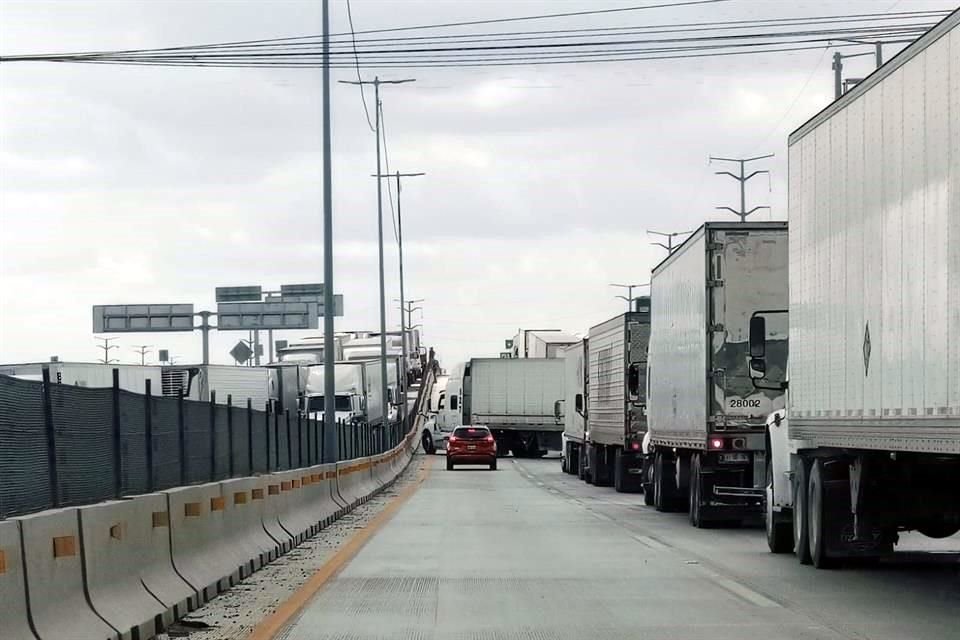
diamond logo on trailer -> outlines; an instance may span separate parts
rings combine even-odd
[[[862,348],[863,352],[865,372],[865,377],[868,376],[871,351],[871,341],[869,327],[869,323],[867,323],[865,329],[863,344]]]

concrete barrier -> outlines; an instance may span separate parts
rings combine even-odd
[[[312,520],[306,510],[306,502],[304,492],[302,488],[302,472],[295,470],[272,474],[280,479],[281,500],[282,510],[280,514],[280,521],[284,528],[292,534],[297,544],[301,543],[314,532]]]
[[[85,599],[80,533],[77,508],[65,508],[14,518],[19,522],[25,569],[27,600],[34,631],[41,640],[57,640],[68,638],[78,640],[116,638],[120,633],[92,610]]]
[[[202,485],[176,488],[164,491],[167,497],[171,531],[171,545],[173,564],[178,573],[200,594],[203,602],[208,601],[240,580],[240,565],[231,549],[224,542],[224,515],[225,503],[219,484],[211,483]]]
[[[245,576],[255,572],[276,556],[277,544],[266,532],[263,525],[264,509],[264,500],[253,500],[253,491],[258,485],[257,478],[242,478],[220,482],[221,492],[229,506],[225,509],[226,543],[237,549],[245,560],[244,569]]]
[[[340,507],[333,499],[331,492],[331,485],[335,484],[335,465],[331,464],[313,466],[310,470],[312,479],[311,488],[311,499],[314,505],[314,511],[322,527],[326,527],[333,522]]]
[[[17,640],[37,640],[31,628],[27,604],[25,577],[22,562],[22,552],[20,538],[20,523],[14,520],[0,520],[0,630],[4,639]]]
[[[345,503],[345,510],[352,510],[359,502],[358,493],[356,485],[356,477],[354,474],[354,463],[350,461],[336,463],[337,485],[338,493]]]
[[[295,546],[296,542],[294,535],[283,527],[281,520],[284,499],[281,495],[280,479],[271,474],[258,477],[258,486],[253,492],[252,500],[263,500],[262,523],[263,528],[277,544],[277,556],[288,552]]]
[[[105,502],[78,508],[81,537],[81,552],[88,602],[97,614],[120,632],[122,638],[150,638],[163,629],[165,613],[170,618],[166,606],[144,588],[140,573],[145,554],[150,546],[151,528],[150,516],[136,499]]]

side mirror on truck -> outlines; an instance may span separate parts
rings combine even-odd
[[[766,363],[765,359],[766,343],[766,319],[761,315],[755,315],[750,319],[749,332],[749,352],[750,358],[749,363],[750,377],[754,379],[763,379],[766,375]]]

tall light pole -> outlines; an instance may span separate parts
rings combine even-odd
[[[335,394],[334,339],[334,303],[332,199],[331,107],[330,102],[330,51],[329,28],[329,0],[322,0],[323,59],[322,84],[322,127],[323,149],[323,189],[324,303],[324,389],[325,403],[323,437],[325,462],[336,462],[338,457],[338,447],[335,410],[333,411]]]
[[[729,211],[739,216],[741,222],[745,222],[747,217],[758,210],[763,209],[769,209],[769,206],[758,206],[753,208],[748,211],[746,208],[745,195],[745,185],[747,181],[759,174],[769,174],[769,170],[758,170],[751,173],[749,175],[745,174],[745,167],[746,163],[769,158],[774,157],[774,153],[750,158],[736,159],[710,156],[710,161],[718,161],[739,163],[740,170],[739,175],[728,171],[714,172],[718,175],[726,175],[735,179],[740,183],[740,209],[735,211],[732,207],[719,206],[715,209],[725,210]]]
[[[425,299],[417,299],[413,300],[403,301],[399,307],[402,313],[405,312],[407,315],[407,325],[409,328],[412,324],[412,313],[418,310],[423,311],[423,307],[414,305],[425,302]],[[401,302],[400,300],[394,299],[395,302]]]
[[[673,239],[676,237],[692,233],[692,230],[677,232],[670,232],[670,233],[647,230],[647,234],[665,237],[667,240],[667,245],[660,242],[651,242],[651,244],[662,247],[668,251],[668,256],[674,249]]]
[[[422,176],[427,175],[422,172],[402,173],[398,171],[394,175],[378,173],[375,177],[378,179],[395,177],[397,193],[397,215],[399,266],[400,303],[402,308],[404,302],[404,286],[402,230],[401,191],[401,178]],[[401,386],[404,395],[400,398],[401,406],[401,423],[406,429],[407,413],[407,396],[406,398],[408,339],[406,325],[403,312],[401,310],[401,343],[402,347],[401,362],[401,373],[403,380]],[[386,325],[382,324],[381,328],[382,336]],[[385,317],[381,321],[385,324]],[[385,340],[385,336],[380,339]]]
[[[380,343],[381,351],[381,385],[382,403],[386,406],[388,395],[386,336],[385,272],[384,267],[383,222],[382,191],[381,180],[377,179],[378,240],[379,270]],[[373,84],[375,91],[375,122],[376,150],[376,176],[382,175],[380,151],[381,141],[380,125],[381,127],[379,88],[381,84],[401,84],[416,81],[412,79],[382,81],[376,76],[373,81],[339,81],[345,84],[360,85]],[[329,60],[325,57],[325,72],[329,73]],[[332,341],[328,352],[325,348],[325,353],[332,353],[333,349]],[[325,56],[330,54],[325,43]],[[332,379],[332,372],[328,375]]]
[[[627,310],[632,312],[633,302],[634,298],[632,292],[634,288],[638,288],[644,286],[649,286],[649,283],[623,284],[612,283],[608,286],[623,288],[626,288],[628,292],[627,296],[618,295],[614,297],[627,301]]]
[[[134,345],[133,351],[140,354],[141,358],[141,366],[145,366],[145,358],[146,354],[151,353],[152,349],[150,348],[154,345]]]
[[[119,348],[119,345],[111,345],[110,342],[119,338],[114,337],[97,337],[94,339],[102,341],[102,344],[97,346],[105,352],[100,362],[103,364],[109,364],[114,362],[118,362],[118,360],[109,357],[109,353],[111,349]]]

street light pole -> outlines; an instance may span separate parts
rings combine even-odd
[[[388,393],[386,335],[386,316],[383,223],[382,190],[381,180],[377,178],[378,243],[379,267],[379,288],[381,371],[382,382],[381,386],[382,402],[386,408]],[[381,176],[381,135],[380,130],[381,126],[379,88],[381,84],[400,84],[414,81],[414,79],[409,79],[382,81],[376,76],[373,81],[339,81],[345,84],[359,85],[372,84],[375,90],[375,125],[376,147],[376,176]],[[329,59],[325,57],[325,73],[329,72]],[[332,342],[328,352],[325,348],[325,353],[332,353]],[[325,40],[325,56],[329,54]],[[328,308],[333,309],[332,299]],[[332,379],[332,372],[328,377]]]
[[[338,462],[338,448],[335,407],[335,396],[334,337],[333,227],[332,222],[332,177],[330,71],[329,0],[322,0],[323,59],[322,86],[323,195],[323,238],[324,254],[323,258],[324,280],[324,387],[325,405],[323,431],[325,462]]]
[[[668,251],[668,256],[674,249],[673,239],[678,236],[691,234],[693,231],[670,232],[670,233],[647,230],[647,234],[661,236],[667,238],[667,245],[660,242],[651,242],[651,244],[662,247]]]
[[[402,308],[404,304],[404,284],[402,230],[401,195],[401,177],[414,177],[425,176],[424,172],[404,173],[397,171],[394,175],[378,173],[375,177],[379,180],[383,178],[395,177],[397,192],[397,217],[398,237],[399,271],[400,300],[401,308],[401,343],[402,347],[401,364],[403,379],[401,386],[404,394],[400,399],[401,405],[401,422],[406,428],[407,414],[407,400],[406,395],[408,342],[407,329]],[[380,302],[384,303],[383,293]],[[384,331],[383,325],[380,331]]]
[[[628,296],[614,296],[627,301],[627,308],[628,312],[633,310],[632,305],[634,298],[632,292],[634,288],[645,286],[649,286],[650,283],[622,284],[611,283],[609,286],[622,288],[626,288],[628,292]]]

